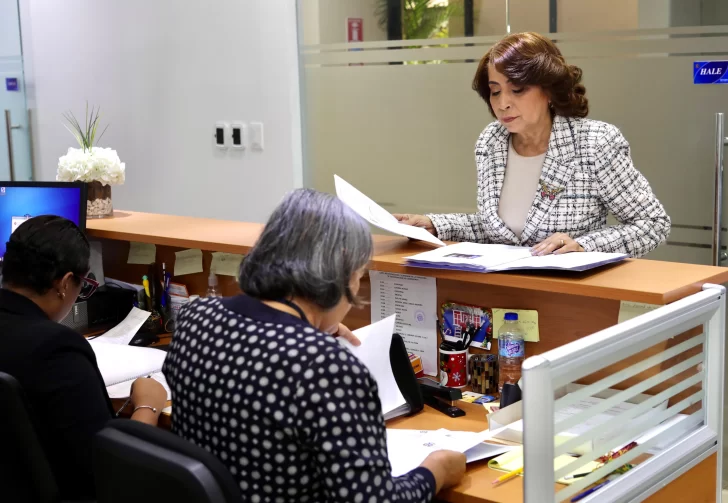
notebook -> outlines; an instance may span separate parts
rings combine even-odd
[[[125,398],[129,396],[132,382],[136,379],[150,375],[164,385],[170,400],[170,391],[161,371],[167,352],[158,349],[124,345],[112,344],[95,339],[89,342],[95,354],[97,362],[110,398]]]
[[[519,446],[489,461],[488,464],[489,468],[499,471],[508,472],[519,469],[523,467],[523,447]],[[554,470],[557,470],[575,461],[574,457],[565,454],[554,458]],[[591,472],[600,467],[602,465],[594,461],[581,466],[565,477],[578,474]],[[568,478],[563,478],[556,481],[562,484],[570,484],[579,479]]]
[[[459,243],[432,250],[406,258],[407,266],[426,268],[459,270],[485,273],[518,270],[556,270],[581,272],[605,265],[622,261],[629,256],[625,254],[594,252],[570,253],[558,255],[535,256],[531,254],[530,248],[505,245],[466,243]]]

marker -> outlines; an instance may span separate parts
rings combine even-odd
[[[145,274],[143,277],[143,283],[144,289],[146,293],[147,297],[151,298],[150,290],[149,285],[149,281],[147,276]]]
[[[523,467],[521,467],[506,474],[494,480],[492,483],[493,486],[496,486],[500,484],[518,476],[523,472]]]

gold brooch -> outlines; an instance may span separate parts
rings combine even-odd
[[[562,187],[552,187],[540,180],[541,192],[541,196],[543,200],[547,198],[551,200],[555,199],[556,195],[563,191],[565,189]]]

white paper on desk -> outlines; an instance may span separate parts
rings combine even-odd
[[[123,345],[109,344],[94,339],[89,342],[95,354],[98,366],[105,384],[107,387],[123,383],[161,371],[167,352],[152,348]]]
[[[370,271],[371,293],[371,320],[375,322],[397,313],[394,331],[402,337],[408,352],[418,355],[422,360],[424,374],[438,376],[437,291],[436,278],[376,271]]]
[[[438,450],[448,450],[465,453],[467,461],[470,462],[501,454],[510,450],[511,446],[499,446],[481,443],[497,434],[500,430],[475,432],[453,432],[445,429],[435,430],[409,430],[387,429],[387,441],[388,455],[392,469],[392,475],[396,477],[407,473],[420,465],[429,454]]]
[[[440,240],[423,228],[415,227],[398,222],[395,217],[364,194],[347,182],[338,176],[334,174],[337,196],[346,204],[369,223],[379,228],[402,236],[427,242],[440,246],[445,246],[445,243]]]
[[[111,344],[128,345],[133,338],[152,313],[133,307],[125,319],[116,326],[94,340],[100,342]]]
[[[361,345],[356,347],[341,338],[337,340],[355,355],[368,369],[377,383],[383,415],[407,403],[399,388],[393,374],[389,354],[395,322],[396,314],[385,319],[352,332],[361,340]]]
[[[135,379],[130,379],[130,380],[113,385],[107,387],[107,392],[110,398],[128,398],[131,393],[131,387]],[[171,391],[164,375],[162,372],[155,372],[151,374],[151,378],[159,382],[163,386],[167,393],[167,400],[171,400]]]

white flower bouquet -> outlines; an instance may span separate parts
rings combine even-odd
[[[100,218],[114,214],[111,196],[111,186],[124,184],[125,178],[125,164],[121,162],[116,150],[94,146],[100,117],[99,109],[92,107],[90,113],[86,105],[85,124],[82,126],[70,111],[63,115],[71,127],[64,125],[72,134],[79,144],[80,148],[69,148],[67,154],[59,158],[57,173],[57,180],[68,182],[79,181],[87,183],[87,216],[91,218]],[[106,127],[98,138],[100,140],[106,130]]]

